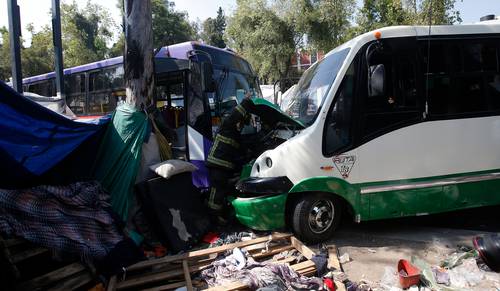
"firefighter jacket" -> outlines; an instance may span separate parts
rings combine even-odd
[[[240,104],[236,106],[228,117],[224,119],[215,138],[214,143],[211,149],[206,163],[208,167],[215,167],[233,171],[241,168],[245,149],[242,150],[241,135],[237,125],[239,122],[242,126],[245,121],[246,116],[254,111],[254,103],[249,99],[244,99]]]

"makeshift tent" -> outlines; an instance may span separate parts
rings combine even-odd
[[[116,110],[111,123],[106,132],[100,148],[96,164],[95,173],[96,178],[100,181],[105,189],[110,192],[112,205],[113,210],[125,221],[127,220],[129,207],[133,196],[133,187],[137,174],[141,158],[141,151],[143,142],[150,132],[147,115],[143,112],[139,111],[134,107],[126,103],[119,106]]]
[[[45,183],[69,183],[60,177],[74,178],[85,176],[85,172],[90,170],[95,153],[96,143],[99,139],[98,135],[102,132],[103,126],[109,119],[101,119],[95,124],[76,122],[50,110],[30,100],[19,94],[0,80],[0,188],[7,188],[26,187],[34,184]],[[63,161],[72,154],[73,163],[67,163]],[[75,154],[77,148],[79,153]],[[54,179],[46,178],[48,176]]]

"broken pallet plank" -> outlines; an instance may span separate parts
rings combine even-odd
[[[290,239],[292,246],[298,250],[305,257],[310,260],[315,254],[311,249],[303,244],[303,243],[293,236]]]
[[[106,290],[109,291],[114,291],[116,288],[117,280],[117,276],[115,275],[111,277],[108,283]]]
[[[48,252],[48,250],[44,248],[33,248],[28,250],[20,252],[11,256],[11,262],[15,264],[35,256]]]
[[[133,265],[127,268],[127,271],[132,271],[156,265],[156,264],[165,263],[191,258],[217,253],[238,247],[240,248],[243,247],[272,240],[282,239],[291,237],[291,234],[276,233],[269,236],[259,238],[251,240],[239,242],[222,246],[199,250],[177,255],[167,256],[162,258],[141,262]]]
[[[338,258],[338,249],[334,246],[332,245],[328,247],[328,266],[327,264],[328,269],[332,270],[342,271],[342,267]],[[342,281],[334,280],[334,282],[337,288],[337,290],[341,291],[345,291],[346,290],[345,285]]]
[[[38,288],[47,286],[63,279],[72,275],[80,272],[85,270],[85,268],[82,264],[78,263],[74,263],[56,270],[35,278],[25,282],[18,286],[18,289],[23,290],[33,290]]]
[[[179,282],[167,284],[150,288],[146,289],[141,290],[143,291],[158,291],[176,289],[185,286],[186,286],[186,282],[182,281],[183,282]]]
[[[149,283],[153,283],[165,280],[179,276],[183,276],[184,270],[181,268],[174,270],[152,274],[146,275],[119,282],[116,289],[123,289],[137,287]],[[207,264],[203,264],[189,267],[189,273],[200,271],[210,266],[212,264],[208,263]]]
[[[79,274],[61,282],[50,288],[46,289],[48,291],[57,291],[74,290],[79,288],[89,283],[93,280],[92,276],[87,272],[86,271]]]
[[[257,252],[251,255],[255,259],[257,259],[273,255],[281,253],[281,252],[290,250],[295,248],[291,245],[287,245],[289,246],[285,246],[272,249],[266,252]]]
[[[191,280],[190,272],[188,264],[186,260],[184,260],[183,259],[182,264],[184,275],[184,277],[186,281],[186,286],[188,291],[193,291],[193,288]]]

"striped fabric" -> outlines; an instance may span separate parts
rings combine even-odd
[[[39,186],[34,188],[19,190],[0,190],[0,231],[9,235],[14,235],[22,237],[34,243],[52,250],[78,254],[84,258],[103,258],[123,237],[115,223],[110,209],[109,196],[101,187],[98,182],[79,182],[65,186]]]

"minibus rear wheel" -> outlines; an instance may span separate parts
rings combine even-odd
[[[331,194],[323,193],[312,193],[303,195],[296,200],[296,203],[292,213],[292,228],[297,237],[302,240],[309,243],[317,243],[322,242],[330,238],[335,230],[338,226],[341,218],[342,210],[342,201]]]

